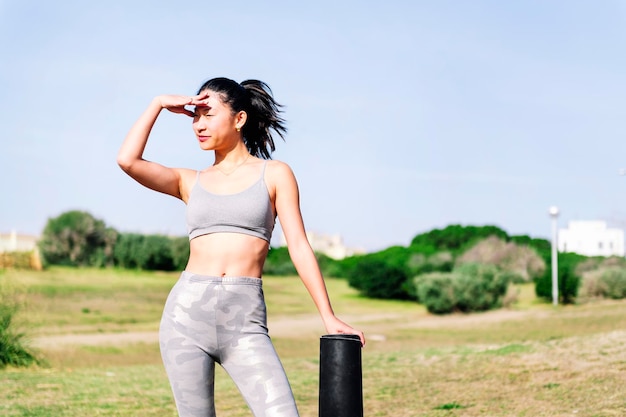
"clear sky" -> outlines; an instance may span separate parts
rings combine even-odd
[[[47,219],[73,209],[85,210],[122,232],[185,234],[183,202],[140,187],[116,166],[116,153],[129,128],[154,96],[167,93],[192,94],[208,77],[225,76],[240,81],[253,77],[267,82],[284,108],[289,130],[286,142],[278,142],[274,158],[290,163],[300,183],[302,209],[307,230],[342,235],[347,245],[375,251],[394,244],[407,245],[415,234],[453,224],[499,226],[509,233],[548,238],[550,232],[549,205],[559,206],[561,228],[571,220],[606,220],[610,226],[626,227],[626,177],[617,174],[626,164],[626,0],[519,0],[251,1],[174,2],[157,0],[89,1],[0,0],[0,232],[41,233]],[[202,169],[212,163],[212,155],[199,150],[188,117],[164,113],[155,126],[145,157],[166,165]]]

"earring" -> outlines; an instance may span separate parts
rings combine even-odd
[[[236,130],[238,132],[240,132],[241,128],[239,127],[237,127]]]

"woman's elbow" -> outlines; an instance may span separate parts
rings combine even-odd
[[[135,161],[131,158],[129,158],[121,154],[118,154],[117,159],[117,163],[118,165],[123,171],[128,172],[130,171]]]

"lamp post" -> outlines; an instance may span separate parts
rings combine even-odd
[[[557,249],[557,220],[559,213],[559,209],[555,206],[551,206],[549,209],[549,213],[552,220],[552,241],[551,248],[552,282],[552,296],[554,305],[558,305],[558,272]]]

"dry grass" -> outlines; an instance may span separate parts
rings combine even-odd
[[[433,316],[414,303],[362,299],[341,280],[328,280],[328,286],[338,315],[366,331],[370,341],[363,351],[364,410],[366,416],[625,416],[626,408],[626,302],[603,302],[555,308],[534,299],[532,286],[519,287],[519,302],[511,309],[471,315]],[[162,302],[176,274],[144,274],[115,271],[74,270],[60,269],[42,273],[24,272],[3,274],[0,279],[17,279],[27,294],[21,322],[37,337],[50,368],[11,369],[0,373],[0,416],[175,416],[169,388],[162,370],[157,345],[150,337],[156,330]],[[293,386],[302,416],[317,416],[319,337],[323,330],[311,301],[297,279],[267,277],[264,284],[270,315],[270,329]],[[228,377],[220,371],[217,378],[218,416],[223,417],[247,416],[251,415]]]

